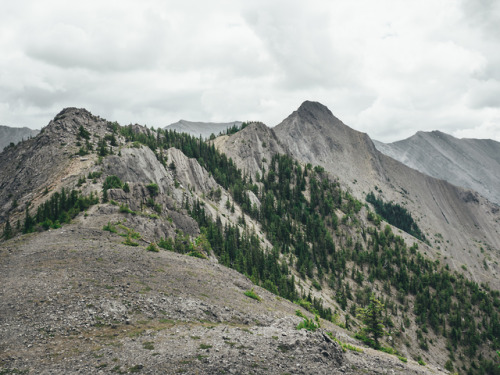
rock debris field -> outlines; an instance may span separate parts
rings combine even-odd
[[[0,244],[0,374],[129,374],[367,374],[428,374],[439,373],[438,369],[419,365],[411,360],[404,364],[397,357],[365,348],[360,352],[343,349],[325,333],[330,332],[344,342],[361,346],[343,330],[322,320],[322,328],[314,332],[294,328],[302,319],[294,314],[299,307],[256,286],[239,273],[212,262],[165,251],[149,252],[143,247],[125,246],[121,236],[93,228],[86,228],[73,224],[56,230],[21,236]],[[262,301],[247,297],[244,292],[253,288]]]

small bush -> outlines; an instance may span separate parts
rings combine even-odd
[[[316,314],[314,320],[306,317],[303,321],[298,324],[296,328],[297,330],[304,329],[308,330],[309,331],[314,331],[320,327],[319,318]]]
[[[445,364],[445,366],[444,366],[446,370],[451,371],[449,372],[453,371],[453,364],[451,360],[449,359]]]
[[[252,289],[244,292],[245,296],[249,297],[250,298],[254,299],[258,301],[261,301],[261,297],[259,296],[255,293],[253,287]]]
[[[106,190],[114,188],[122,188],[123,185],[121,181],[118,177],[114,175],[109,175],[111,176],[107,176],[103,185],[103,190]]]
[[[146,187],[151,195],[151,196],[155,196],[158,195],[159,189],[158,185],[155,183],[150,183],[152,184],[148,184]]]
[[[126,239],[123,243],[124,244],[130,246],[138,246],[139,244],[133,241],[132,240],[130,236],[130,234],[129,234]]]
[[[205,255],[198,251],[192,251],[187,254],[189,256],[190,256],[202,259],[207,259],[207,257]]]
[[[161,238],[159,242],[158,241],[158,246],[166,250],[173,251],[174,249],[174,243],[172,239],[173,238],[165,238],[167,239]]]
[[[103,226],[102,230],[108,231],[112,233],[117,233],[117,230],[115,226],[113,225],[108,221],[108,224]]]
[[[155,252],[159,252],[159,250],[155,244],[155,243],[151,242],[153,243],[150,243],[146,249],[148,251]]]
[[[136,213],[130,209],[128,205],[126,204],[121,204],[120,207],[119,211],[122,213],[129,213],[135,215]]]

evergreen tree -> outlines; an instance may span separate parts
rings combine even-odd
[[[3,237],[6,241],[7,240],[11,238],[13,233],[12,232],[12,228],[9,219],[7,219],[4,229],[3,233]]]
[[[386,333],[385,328],[383,322],[383,313],[384,306],[373,294],[370,298],[370,304],[364,308],[358,308],[358,317],[365,325],[362,329],[362,331],[365,335],[370,336],[373,340],[374,347],[377,348],[379,347],[379,339]]]

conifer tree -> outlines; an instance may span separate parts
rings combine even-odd
[[[385,328],[383,322],[383,316],[382,312],[384,308],[384,306],[373,294],[370,298],[370,302],[367,307],[358,309],[358,316],[365,325],[362,329],[362,332],[373,339],[375,348],[379,348],[379,339],[386,333]]]
[[[4,229],[3,234],[4,239],[7,240],[11,238],[12,236],[12,228],[9,219],[7,219]]]

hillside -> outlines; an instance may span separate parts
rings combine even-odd
[[[220,133],[226,132],[226,130],[236,126],[237,127],[241,126],[242,122],[238,121],[228,122],[224,123],[208,122],[196,122],[184,120],[179,120],[178,122],[170,124],[163,129],[168,130],[176,131],[180,133],[187,133],[195,137],[199,137],[200,136],[205,139],[210,137],[213,134],[217,136]]]
[[[115,372],[218,373],[221,369],[241,373],[439,373],[443,367],[478,373],[495,370],[496,348],[500,340],[498,288],[477,284],[462,267],[456,271],[435,259],[436,249],[386,221],[355,195],[350,179],[332,173],[326,168],[292,156],[290,138],[255,122],[229,136],[222,136],[208,143],[186,134],[108,122],[80,108],[64,109],[36,138],[1,153],[0,208],[2,286],[0,303],[2,366],[6,371],[34,371],[67,373],[70,368],[88,372]],[[290,117],[302,129],[301,139],[307,141],[313,126],[328,136],[327,129],[322,127],[331,115],[319,105],[306,106]],[[376,300],[383,304],[378,316],[387,334],[375,338],[361,316]],[[336,132],[345,138],[328,140],[332,149],[349,150],[351,133],[339,124]],[[319,140],[309,157],[329,157]],[[398,210],[410,222],[409,213]]]
[[[489,139],[458,139],[450,135],[437,131],[430,132],[418,132],[410,138],[392,143],[385,144],[374,140],[375,145],[380,152],[397,160],[410,167],[430,176],[445,180],[455,185],[474,190],[496,204],[500,204],[500,161],[500,143]]]
[[[270,150],[289,154],[301,162],[319,165],[339,179],[340,183],[362,201],[369,192],[374,192],[385,202],[395,202],[406,208],[418,223],[431,247],[426,247],[427,251],[442,262],[448,263],[452,269],[459,271],[465,268],[470,271],[470,277],[479,282],[487,282],[499,288],[498,263],[500,244],[500,213],[497,207],[473,191],[464,190],[444,181],[424,175],[378,152],[368,135],[355,131],[344,124],[325,107],[318,103],[305,102],[301,107],[275,128],[255,132],[251,129],[246,129],[219,143],[220,150],[231,156],[243,170],[248,169],[254,175],[256,171],[263,172],[255,166],[265,160],[270,160]],[[255,151],[251,158],[244,153],[246,149]],[[254,139],[255,134],[267,134],[258,139]],[[261,145],[270,145],[266,149]]]
[[[0,125],[0,152],[4,150],[4,148],[12,144],[16,144],[23,140],[27,140],[28,139],[36,136],[39,132],[39,130],[31,129],[25,127],[21,128],[12,127]]]

